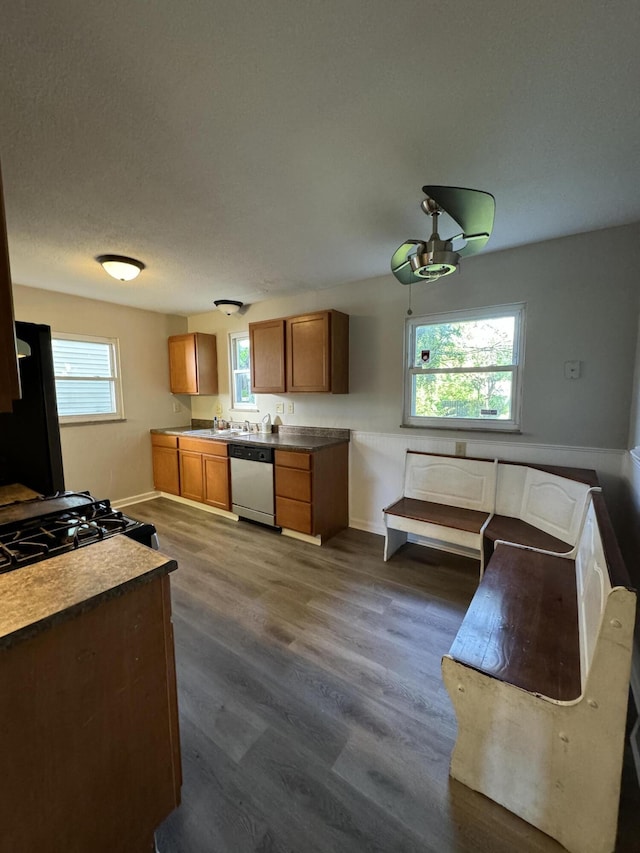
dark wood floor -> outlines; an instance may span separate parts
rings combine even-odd
[[[320,548],[291,540],[254,525],[238,523],[161,498],[131,507],[131,515],[156,523],[163,552],[177,559],[180,567],[172,579],[184,781],[181,806],[158,831],[160,853],[476,853],[559,853],[560,845],[493,802],[448,778],[448,764],[455,737],[455,718],[440,676],[440,658],[448,650],[477,584],[476,563],[409,545],[387,564],[382,561],[382,538],[350,529]],[[640,797],[631,763],[625,762],[618,851],[638,851]]]

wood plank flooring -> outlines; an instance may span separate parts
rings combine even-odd
[[[181,807],[158,829],[160,853],[520,853],[560,853],[559,844],[491,801],[449,778],[448,765],[456,730],[455,718],[440,676],[440,658],[449,648],[477,584],[477,563],[410,545],[384,564],[382,537],[347,529],[320,549],[244,522],[237,523],[163,498],[132,506],[129,515],[156,523],[162,551],[178,560],[179,570],[172,575],[172,587],[184,780]],[[624,767],[618,853],[637,851],[640,795],[630,761]]]

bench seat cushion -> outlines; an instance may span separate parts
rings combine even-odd
[[[437,503],[408,498],[403,498],[383,510],[387,514],[400,516],[441,526],[479,534],[483,526],[489,517],[488,513],[481,511],[455,507]]]
[[[484,531],[484,536],[492,542],[500,539],[534,548],[551,551],[562,554],[570,552],[573,546],[569,543],[563,541],[520,519],[495,514]]]
[[[550,556],[505,545],[499,545],[490,560],[449,653],[453,659],[497,679],[553,699],[566,701],[578,698],[581,693],[580,661],[575,566],[573,561],[565,558]]]

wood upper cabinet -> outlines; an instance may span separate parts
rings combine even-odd
[[[349,393],[349,316],[333,309],[304,315],[249,324],[251,343],[252,390],[257,393]]]
[[[168,435],[152,434],[152,454],[154,486],[156,490],[176,495],[180,494],[179,465],[177,442],[177,437]]]
[[[249,324],[251,360],[251,379],[252,393],[282,393],[286,390],[285,385],[285,319],[276,319]]]
[[[284,528],[326,539],[348,526],[348,442],[308,453],[296,451],[275,450],[275,484],[276,524]]]
[[[169,351],[170,384],[171,392],[175,394],[204,395],[216,395],[218,391],[216,336],[200,333],[190,333],[182,335],[171,336],[168,341]]]
[[[10,272],[8,246],[2,184],[2,177],[0,172],[0,412],[11,412],[13,401],[20,398],[21,394],[16,350],[12,288]]]

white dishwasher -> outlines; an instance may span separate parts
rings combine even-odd
[[[272,447],[265,448],[247,445],[229,444],[231,472],[232,511],[241,517],[275,527],[274,496],[274,476],[273,472],[274,452]]]

